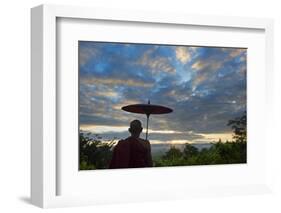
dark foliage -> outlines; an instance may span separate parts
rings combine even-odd
[[[111,141],[107,143],[102,142],[100,137],[96,135],[96,138],[92,139],[94,138],[89,137],[89,135],[85,136],[85,134],[81,133],[80,134],[80,142],[79,146],[80,152],[80,170],[97,169],[107,169],[112,156],[112,146],[114,145],[114,141]]]
[[[233,120],[229,120],[228,125],[229,127],[230,125],[234,132],[234,138],[236,141],[237,142],[246,142],[247,131],[246,124],[247,126],[247,121],[246,110],[241,117],[238,117]]]

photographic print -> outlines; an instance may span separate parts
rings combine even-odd
[[[135,168],[231,164],[247,163],[247,110],[246,95],[247,49],[234,47],[213,47],[177,45],[126,43],[85,41],[79,41],[79,70],[79,170]]]

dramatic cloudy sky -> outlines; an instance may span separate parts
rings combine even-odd
[[[203,143],[215,141],[220,138],[224,141],[232,138],[231,129],[226,125],[228,120],[241,115],[246,109],[246,49],[180,46],[145,44],[131,44],[91,42],[79,41],[80,103],[80,131],[87,131],[101,135],[104,139],[123,138],[128,136],[128,124],[134,119],[141,119],[145,128],[145,116],[122,111],[121,107],[129,104],[146,103],[150,98],[151,104],[164,105],[174,109],[173,113],[162,115],[155,115],[151,116],[149,140],[154,144],[159,143]]]

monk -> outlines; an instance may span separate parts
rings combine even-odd
[[[124,140],[120,140],[114,148],[113,153],[113,154],[109,167],[110,169],[121,168],[132,168],[151,167],[153,166],[151,153],[151,149],[150,142],[141,138],[139,138],[143,128],[141,122],[138,120],[134,120],[130,123],[130,127],[128,130],[130,133],[132,135]]]

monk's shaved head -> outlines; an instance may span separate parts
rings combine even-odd
[[[143,127],[142,129],[142,125],[140,121],[138,120],[133,120],[130,124],[129,132],[133,135],[139,135],[142,131]]]

